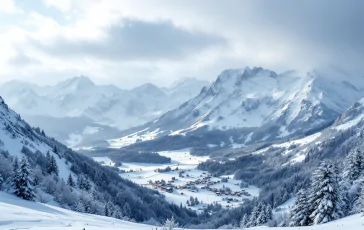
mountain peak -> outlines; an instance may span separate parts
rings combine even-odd
[[[79,76],[71,78],[59,83],[57,86],[60,88],[68,88],[80,90],[81,89],[86,89],[92,87],[96,86],[95,85],[88,77],[82,75],[80,76]]]
[[[199,80],[199,79],[192,77],[184,77],[182,78],[181,78],[172,83],[172,85],[168,88],[171,89],[175,89],[179,87],[189,87],[194,85],[198,85],[201,89],[202,88],[201,85],[206,86],[204,85],[208,85],[208,81]]]
[[[132,91],[138,94],[142,94],[158,96],[163,96],[165,95],[163,91],[158,87],[155,85],[151,83],[146,83],[133,89]]]

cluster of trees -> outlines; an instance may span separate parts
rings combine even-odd
[[[120,164],[120,162],[132,162],[147,163],[151,163],[162,164],[171,163],[171,159],[167,157],[159,155],[158,153],[150,151],[139,151],[135,150],[119,149],[107,149],[99,148],[101,149],[91,150],[93,151],[83,150],[79,152],[82,154],[93,157],[104,156],[105,156],[109,157],[112,161],[117,163]]]
[[[7,152],[1,152],[2,162],[7,163],[10,167],[11,173],[6,174],[5,170],[10,170],[0,166],[0,172],[1,178],[7,178],[1,181],[1,189],[6,190],[23,199],[31,201],[35,200],[46,203],[53,200],[59,203],[61,207],[80,212],[92,213],[95,214],[109,216],[121,219],[129,219],[125,214],[131,214],[130,212],[126,212],[112,204],[106,204],[94,198],[96,192],[93,188],[93,184],[87,179],[81,175],[78,176],[76,181],[70,172],[66,182],[59,175],[58,165],[53,153],[47,152],[45,157],[41,153],[33,154],[33,158],[26,157],[32,152],[24,146],[21,152],[25,154],[19,162],[18,157],[11,157]]]
[[[260,204],[256,205],[248,217],[248,215],[246,214],[244,214],[240,222],[240,228],[245,228],[257,226],[267,223],[267,222],[272,220],[273,216],[272,211],[272,209],[270,205]]]
[[[56,201],[61,207],[75,211],[113,217],[120,219],[142,222],[152,220],[156,223],[162,223],[172,215],[181,223],[185,225],[192,222],[199,223],[199,217],[195,212],[183,207],[173,204],[168,203],[160,193],[139,186],[127,180],[122,179],[118,174],[106,167],[102,167],[91,159],[83,156],[66,148],[61,147],[51,148],[53,149],[45,154],[38,151],[34,152],[24,145],[22,152],[23,156],[20,162],[16,157],[11,156],[7,151],[0,150],[0,189],[14,194],[21,198],[28,200],[33,200],[46,203]],[[71,173],[66,176],[64,174],[64,163]],[[60,162],[62,165],[62,171],[59,167]]]
[[[200,202],[197,197],[193,198],[192,195],[189,200],[186,201],[186,204],[189,206],[195,206],[200,204]]]
[[[328,160],[323,161],[319,167],[313,174],[311,182],[311,186],[307,189],[301,189],[296,195],[296,200],[293,208],[291,211],[291,217],[290,226],[305,226],[329,222],[343,217],[349,214],[355,213],[364,212],[364,156],[358,149],[349,153],[344,162],[344,166],[341,173],[337,165]]]
[[[160,173],[168,172],[172,171],[172,168],[169,166],[168,166],[164,168],[159,168],[155,170]],[[178,166],[177,169],[178,171]]]

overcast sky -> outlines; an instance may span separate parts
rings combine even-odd
[[[0,82],[16,79],[43,84],[52,84],[64,79],[79,75],[86,75],[99,84],[113,83],[123,88],[129,88],[147,82],[151,82],[160,85],[166,85],[182,77],[194,77],[212,81],[224,68],[242,68],[246,66],[261,66],[278,72],[293,69],[306,71],[316,68],[331,67],[355,75],[364,75],[364,0],[319,0],[305,1],[277,0],[271,1],[247,0],[193,1],[131,0],[38,0],[1,0],[0,15]]]

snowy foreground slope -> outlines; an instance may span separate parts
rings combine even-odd
[[[130,229],[139,230],[149,230],[157,228],[152,226],[133,223],[110,218],[87,214],[83,214],[63,209],[58,207],[32,202],[25,201],[11,195],[1,192],[0,193],[0,229],[28,229],[33,230],[38,229],[57,230],[61,229],[74,230],[80,230],[84,228],[87,230],[108,229],[113,230],[113,229],[124,230]],[[364,218],[359,215],[355,215],[327,224],[309,227],[283,228],[272,228],[272,230],[294,229],[321,230],[337,230],[341,229],[350,230],[358,230],[364,228]],[[256,227],[251,229],[259,230],[262,229],[269,229],[266,227]]]

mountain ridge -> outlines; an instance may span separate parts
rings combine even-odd
[[[71,128],[67,136],[63,130],[60,134],[57,129],[53,129],[41,118],[46,117],[60,120],[66,118],[70,120],[76,120],[84,117],[91,121],[88,126],[92,126],[92,123],[103,126],[107,126],[111,129],[120,130],[144,123],[154,119],[163,113],[178,106],[185,101],[199,93],[200,84],[204,86],[205,82],[199,80],[193,81],[182,89],[178,85],[174,89],[169,88],[163,89],[150,83],[147,83],[131,90],[124,90],[112,85],[97,85],[87,77],[83,76],[79,76],[62,81],[53,86],[38,86],[33,84],[16,81],[11,81],[0,86],[0,91],[11,107],[24,116],[30,118],[34,126],[41,126],[50,134],[59,138],[64,143],[68,143],[71,135],[82,135],[82,132]],[[84,140],[92,138],[89,136],[84,136]]]
[[[199,95],[186,102],[179,107],[164,114],[154,121],[144,125],[136,132],[127,134],[133,139],[148,140],[167,135],[188,135],[203,129],[208,129],[208,131],[221,130],[242,129],[242,136],[233,136],[238,143],[245,144],[253,143],[257,141],[274,140],[291,137],[327,127],[343,112],[364,95],[364,83],[358,78],[349,78],[341,76],[336,76],[332,78],[333,74],[329,72],[322,72],[315,70],[304,74],[294,71],[288,71],[281,74],[259,67],[235,69],[224,70],[211,85],[202,89]],[[247,128],[256,130],[248,133],[244,132]],[[352,91],[355,84],[357,90]],[[124,135],[120,140],[126,140]],[[114,144],[119,141],[111,140]]]

